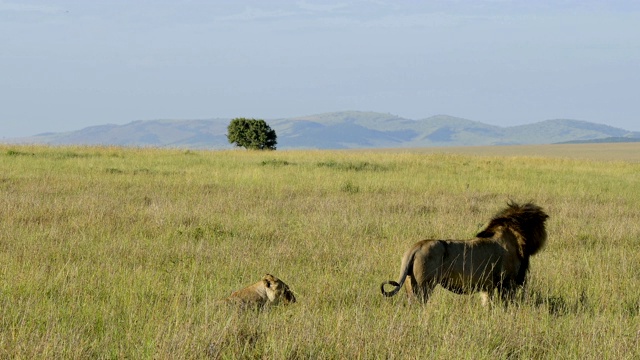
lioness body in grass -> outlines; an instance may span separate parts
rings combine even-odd
[[[235,291],[228,297],[224,301],[229,304],[233,304],[238,305],[242,308],[262,308],[279,304],[280,303],[287,304],[296,302],[296,298],[285,282],[270,274],[266,274],[261,280],[251,285],[239,290]]]
[[[483,303],[486,304],[494,293],[498,293],[503,300],[511,300],[517,289],[524,285],[529,266],[529,258],[540,250],[545,244],[547,237],[545,222],[548,216],[539,206],[529,203],[522,205],[510,202],[507,207],[496,215],[483,230],[470,240],[423,240],[413,245],[403,254],[399,282],[388,281],[381,284],[381,291],[384,296],[393,296],[398,292],[408,277],[406,288],[410,301],[417,300],[425,304],[433,290],[438,284],[451,291],[460,294],[469,294],[475,292],[483,292]],[[384,287],[388,284],[395,286],[394,290],[386,291]]]

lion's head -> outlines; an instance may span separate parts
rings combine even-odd
[[[548,216],[540,207],[532,203],[527,203],[520,205],[510,200],[506,208],[497,213],[483,230],[475,236],[479,238],[492,238],[499,229],[506,227],[516,234],[521,251],[521,255],[526,256],[534,255],[545,246],[547,235],[545,227],[545,222]]]

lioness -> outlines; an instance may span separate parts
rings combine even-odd
[[[281,302],[284,304],[295,303],[296,299],[294,295],[287,285],[281,280],[270,274],[266,274],[261,280],[254,284],[234,292],[224,300],[230,304],[237,304],[244,308],[252,307],[261,308],[268,306],[276,305]]]

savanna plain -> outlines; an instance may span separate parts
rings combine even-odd
[[[103,147],[55,147],[0,145],[0,358],[193,359],[362,359],[385,358],[410,359],[640,359],[640,144],[596,144],[573,147],[536,147],[540,152],[513,147],[474,148],[471,152],[404,150],[349,151],[201,151]],[[482,306],[478,295],[456,295],[438,287],[427,305],[408,304],[404,291],[389,299],[380,295],[380,282],[398,278],[401,254],[413,243],[424,238],[470,239],[509,201],[538,203],[549,214],[547,246],[532,259],[526,290],[515,304]],[[261,311],[240,311],[218,302],[235,290],[258,281],[267,272],[284,280],[296,294],[297,303]]]

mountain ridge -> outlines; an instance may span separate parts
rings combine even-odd
[[[265,120],[276,131],[278,138],[277,149],[297,149],[407,148],[414,147],[543,144],[566,142],[598,141],[609,138],[619,141],[639,139],[640,133],[582,120],[556,119],[508,127],[502,127],[448,115],[437,115],[417,120],[407,119],[391,114],[357,111],[343,111],[288,118]],[[57,145],[103,145],[153,147],[172,147],[198,149],[225,149],[234,147],[226,139],[227,126],[231,119],[215,118],[200,120],[137,120],[124,125],[106,124],[87,127],[79,130],[59,133],[44,133],[28,137],[5,140],[1,142]]]

